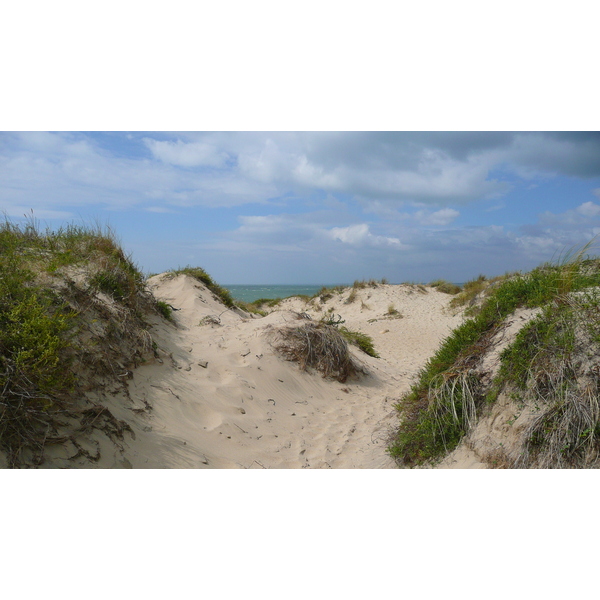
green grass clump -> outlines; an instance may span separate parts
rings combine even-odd
[[[391,303],[390,305],[389,303],[386,313],[386,315],[391,318],[402,318],[403,315],[396,309],[393,303]]]
[[[513,343],[501,353],[501,367],[495,383],[498,388],[510,384],[515,388],[525,392],[531,372],[550,372],[556,362],[564,363],[569,361],[575,349],[576,340],[575,323],[575,317],[572,306],[552,304],[549,305],[534,319],[521,329]]]
[[[543,354],[539,350],[540,344],[546,347],[549,354],[555,357],[569,352],[572,347],[572,333],[558,317],[568,313],[567,302],[568,294],[600,285],[600,260],[584,258],[581,252],[568,263],[545,264],[524,275],[514,275],[495,286],[482,305],[476,308],[473,316],[455,329],[421,371],[418,381],[396,406],[403,419],[388,448],[391,455],[401,463],[409,466],[434,461],[453,449],[468,430],[485,399],[478,384],[469,374],[489,347],[493,336],[505,319],[519,307],[534,308],[549,305],[542,318],[526,328],[513,347],[503,354],[502,378],[525,381],[534,355],[537,361],[542,360]],[[529,334],[537,343],[532,343]]]
[[[439,291],[451,295],[456,295],[461,291],[461,287],[457,285],[442,279],[438,279],[431,282],[428,286],[436,288]]]
[[[260,298],[249,303],[259,308],[264,305],[266,305],[270,308],[273,308],[277,306],[282,302],[282,298],[269,299],[265,298]]]
[[[356,288],[353,287],[350,292],[347,299],[346,298],[345,304],[349,304],[353,303],[356,299],[357,297],[357,293]]]
[[[202,283],[222,301],[228,308],[235,308],[235,302],[229,291],[218,284],[217,284],[205,270],[199,267],[187,266],[184,268],[169,272],[173,275],[187,275],[196,279]]]
[[[380,358],[374,347],[372,338],[366,334],[356,331],[352,331],[343,326],[339,327],[339,331],[348,342],[354,345],[367,354],[375,358]]]
[[[171,306],[167,303],[163,301],[158,300],[156,303],[156,309],[166,320],[171,321],[173,320],[172,313],[173,311]]]
[[[356,290],[370,288],[377,288],[381,284],[388,284],[387,279],[383,278],[380,282],[372,278],[368,280],[355,280],[352,287]]]
[[[325,302],[330,299],[334,297],[334,293],[338,295],[343,293],[346,288],[347,287],[340,285],[329,288],[324,285],[312,298],[314,299],[319,298],[321,302]]]
[[[268,311],[264,309],[265,306],[269,308],[274,308],[282,302],[282,298],[269,299],[265,298],[261,298],[250,302],[236,301],[236,305],[243,310],[247,312],[261,316],[266,316],[268,313]]]

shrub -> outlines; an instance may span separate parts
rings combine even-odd
[[[345,382],[349,377],[364,371],[353,360],[344,337],[335,327],[321,323],[309,322],[299,327],[289,327],[278,330],[274,346],[285,358],[298,363],[303,370],[314,368],[325,377],[331,377],[341,382]]]

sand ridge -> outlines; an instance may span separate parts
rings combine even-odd
[[[433,289],[407,285],[384,285],[358,290],[352,302],[348,302],[351,287],[323,302],[317,299],[308,304],[300,298],[284,300],[265,317],[255,318],[237,309],[227,309],[204,285],[187,275],[160,275],[149,279],[149,287],[156,298],[173,306],[174,325],[154,316],[150,332],[156,344],[157,360],[134,369],[125,393],[116,391],[104,402],[117,418],[125,419],[132,427],[118,450],[112,451],[104,441],[99,467],[166,468],[395,468],[395,462],[386,454],[386,440],[398,417],[392,405],[408,390],[416,375],[441,342],[463,319],[447,309],[452,297]],[[298,313],[304,313],[317,320],[328,314],[343,319],[347,328],[370,334],[380,358],[374,358],[353,347],[351,351],[370,374],[344,383],[322,378],[321,374],[301,371],[297,364],[284,360],[273,347],[270,332],[284,326],[299,324]],[[398,313],[390,316],[390,304]]]

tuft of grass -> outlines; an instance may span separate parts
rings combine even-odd
[[[380,358],[374,347],[372,338],[366,334],[356,331],[349,330],[345,327],[341,326],[339,331],[342,335],[350,344],[354,345],[371,357]]]
[[[299,327],[291,327],[283,328],[277,331],[274,346],[280,354],[288,360],[297,362],[303,371],[313,367],[325,377],[331,377],[343,383],[350,377],[363,372],[362,368],[355,363],[348,349],[347,343],[342,333],[332,326],[322,323],[309,322]]]
[[[158,300],[156,303],[156,309],[165,319],[169,321],[173,321],[172,312],[173,312],[171,306],[167,303],[163,301]]]
[[[387,283],[387,280],[383,279],[379,282],[373,278],[368,280],[355,280],[352,287],[356,290],[369,288],[377,288],[381,284]]]
[[[387,309],[386,315],[390,318],[402,318],[403,315],[396,309],[393,303],[390,303]]]
[[[461,291],[461,287],[457,285],[442,279],[438,279],[431,282],[428,286],[436,288],[439,291],[451,295],[456,295]]]
[[[346,298],[345,304],[350,304],[354,302],[356,300],[357,296],[357,292],[356,288],[353,287],[350,292],[347,299]]]
[[[255,300],[250,303],[258,308],[266,304],[269,308],[273,308],[277,306],[282,302],[282,298],[269,299],[263,298]]]
[[[314,299],[319,298],[322,303],[324,303],[328,300],[334,297],[334,294],[341,294],[345,291],[346,287],[339,285],[340,286],[335,286],[331,288],[324,286],[312,297]]]

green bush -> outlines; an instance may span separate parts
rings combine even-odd
[[[173,321],[172,314],[172,310],[171,306],[167,303],[159,300],[156,304],[157,311],[166,319],[170,321]]]

